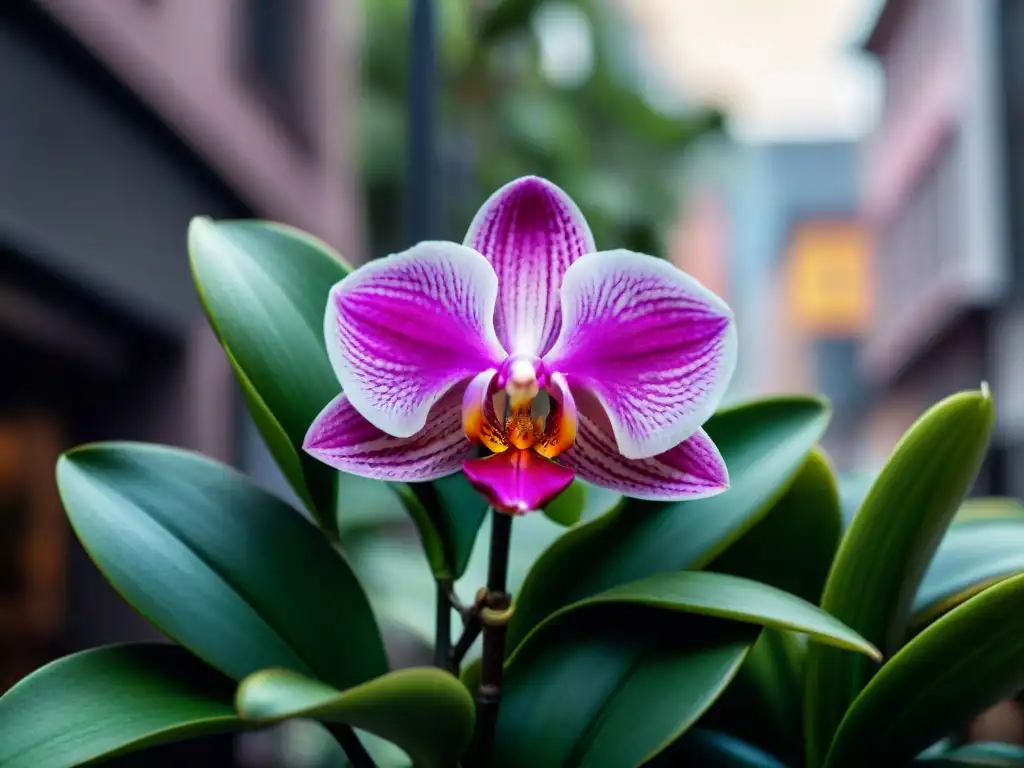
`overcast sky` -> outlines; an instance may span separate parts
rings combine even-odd
[[[728,108],[732,117],[730,128],[737,137],[750,140],[857,138],[874,123],[880,99],[880,79],[877,65],[858,49],[880,8],[881,0],[615,0],[634,21],[644,41],[644,49],[668,83],[698,101],[708,101]]]

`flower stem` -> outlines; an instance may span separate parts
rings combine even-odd
[[[436,617],[434,666],[443,669],[451,670],[451,604],[449,596],[452,589],[451,579],[437,579],[436,584]]]
[[[511,605],[511,597],[507,592],[507,576],[511,535],[512,516],[495,510],[492,514],[492,525],[487,590],[481,617],[483,630],[483,649],[481,667],[481,682],[477,697],[477,728],[475,744],[473,750],[476,758],[474,764],[489,765],[501,699],[506,633],[506,626]]]
[[[338,723],[326,724],[329,731],[342,748],[350,764],[355,768],[376,768],[376,764],[358,738],[353,728],[347,725]]]

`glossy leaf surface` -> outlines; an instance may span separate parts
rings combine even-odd
[[[837,731],[827,759],[828,768],[862,766],[881,758],[894,763],[910,758],[1000,700],[1015,694],[1024,684],[1024,655],[1020,651],[1020,639],[1024,633],[1024,576],[1014,576],[973,597],[922,631],[884,665],[852,704]]]
[[[648,768],[676,768],[680,766],[699,766],[703,768],[786,768],[786,766],[771,755],[744,741],[728,734],[703,728],[693,728],[659,758],[649,764]]]
[[[917,630],[947,611],[994,583],[1017,573],[1024,572],[1024,518],[1006,517],[991,519],[979,518],[952,526],[940,545],[926,573],[915,600],[911,628]]]
[[[885,654],[895,653],[905,638],[913,599],[928,565],[953,516],[974,481],[987,447],[995,415],[990,395],[985,391],[960,393],[944,400],[925,413],[900,441],[854,517],[842,541],[823,593],[822,607],[872,642]],[[805,734],[808,765],[819,765],[845,712],[878,667],[870,660],[818,646],[809,647]]]
[[[771,509],[765,517],[707,567],[711,570],[742,576],[774,586],[817,604],[839,543],[842,527],[842,516],[835,476],[827,459],[821,449],[816,449],[807,459],[785,494]]]
[[[825,403],[805,396],[757,401],[725,410],[711,419],[705,427],[725,458],[731,477],[731,490],[712,498],[672,504],[627,500],[622,506],[605,515],[571,529],[543,554],[531,571],[517,600],[517,611],[509,628],[509,647],[514,647],[539,620],[561,607],[614,586],[662,572],[704,567],[765,515],[785,490],[827,425],[829,412]]]
[[[265,670],[248,677],[239,687],[236,701],[239,712],[246,720],[263,723],[292,718],[308,718],[343,723],[377,735],[401,747],[418,766],[446,768],[455,764],[472,736],[475,714],[473,701],[465,686],[450,674],[434,668],[408,668],[390,673],[348,690],[340,691],[310,678],[285,670]]]
[[[765,584],[725,574],[695,571],[683,571],[652,576],[611,589],[560,609],[542,621],[514,652],[508,663],[514,663],[517,655],[528,650],[532,642],[544,643],[544,634],[560,623],[571,623],[579,613],[619,605],[639,606],[666,611],[675,611],[788,630],[806,634],[813,640],[877,658],[879,653],[856,633],[816,606],[796,596]]]
[[[228,467],[187,451],[138,443],[106,443],[77,448],[59,459],[57,471],[58,486],[73,528],[94,562],[123,597],[163,632],[236,680],[262,668],[277,666],[312,675],[343,689],[386,672],[387,665],[380,635],[367,599],[348,563],[309,522],[282,501],[260,489]]]
[[[6,768],[64,768],[173,741],[243,729],[232,705],[233,683],[178,646],[150,643],[104,647],[81,652],[52,662],[22,680],[0,698],[0,764]]]
[[[191,222],[188,240],[191,266],[198,292],[211,323],[238,377],[250,412],[269,449],[292,487],[325,528],[334,530],[336,472],[303,452],[302,443],[309,426],[320,411],[341,389],[329,363],[324,345],[323,320],[329,289],[348,274],[351,268],[326,244],[292,227],[267,221],[214,221],[199,217]]]
[[[538,642],[529,642],[507,667],[495,747],[495,767],[508,768],[527,766],[572,766],[576,768],[627,768],[638,766],[658,755],[701,716],[733,677],[758,631],[751,626],[644,609],[593,615],[594,624],[575,621],[554,627]]]

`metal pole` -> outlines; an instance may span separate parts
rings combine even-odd
[[[412,0],[410,32],[411,45],[407,83],[409,110],[409,146],[407,198],[407,233],[410,243],[438,237],[438,220],[439,202],[437,178],[438,172],[436,137],[436,98],[438,77],[436,52],[437,38],[436,8],[434,0]]]

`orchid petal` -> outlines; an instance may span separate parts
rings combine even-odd
[[[690,436],[712,415],[722,399],[737,361],[736,335],[732,314],[727,305],[693,278],[658,258],[622,250],[597,253],[570,266],[562,285],[562,332],[544,361],[549,371],[563,372],[573,386],[582,385],[595,394],[607,411],[620,453],[637,460],[666,452]]]
[[[560,494],[573,482],[574,472],[528,450],[511,449],[482,459],[470,459],[463,462],[463,470],[470,483],[496,509],[513,514],[521,514],[542,508]]]
[[[722,456],[706,432],[700,429],[680,444],[657,456],[643,459],[627,459],[618,452],[614,439],[610,432],[585,413],[579,413],[576,443],[558,458],[560,463],[576,472],[580,478],[599,486],[639,499],[671,501],[690,500],[717,495],[729,487],[728,472]]]
[[[495,325],[499,339],[511,354],[543,355],[558,335],[561,312],[559,290],[565,271],[580,257],[595,250],[592,234],[580,211],[566,193],[548,181],[535,177],[524,177],[508,183],[493,194],[476,214],[464,242],[489,260],[498,276],[499,294],[495,315]]]
[[[391,481],[414,482],[434,480],[457,472],[472,450],[472,445],[460,431],[461,411],[458,399],[450,396],[445,398],[432,409],[427,426],[413,437],[398,438],[388,435],[369,423],[352,405],[346,395],[340,394],[323,409],[308,430],[303,447],[310,455],[339,470],[364,477]]]
[[[496,369],[491,368],[479,374],[469,383],[463,396],[462,413],[463,430],[467,439],[475,443],[481,443],[494,453],[502,452],[509,447],[503,421],[497,414],[494,407],[494,379],[497,373]]]
[[[411,437],[424,428],[429,410],[454,384],[500,363],[506,356],[492,328],[498,280],[488,262],[473,250],[454,243],[423,242],[402,253],[368,263],[335,285],[330,294],[325,319],[325,339],[332,366],[352,405],[374,426],[395,437]]]

